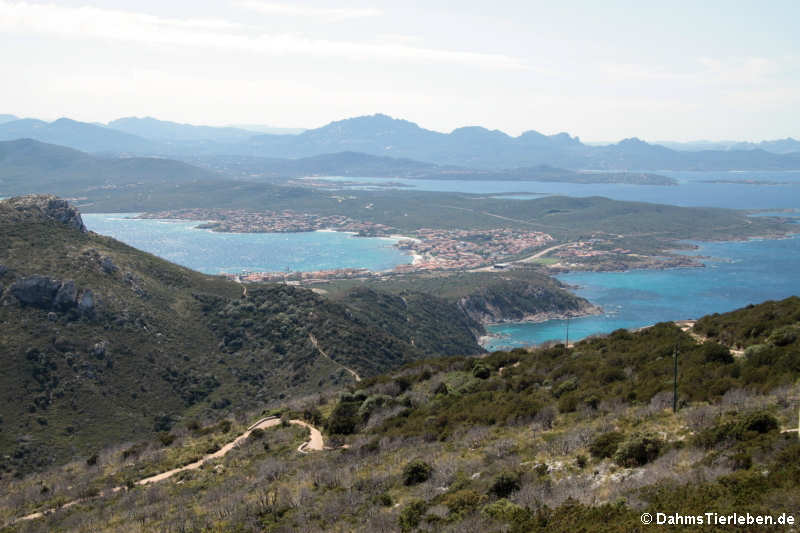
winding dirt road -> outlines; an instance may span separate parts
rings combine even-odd
[[[224,456],[237,447],[248,438],[255,429],[265,429],[281,425],[281,420],[273,415],[261,419],[253,424],[243,433],[216,451],[203,457],[197,461],[162,473],[138,480],[134,483],[141,486],[159,482],[167,479],[181,472],[198,469],[207,462]],[[19,522],[37,519],[61,509],[65,509],[83,502],[113,494],[126,488],[119,486],[106,491],[102,491],[93,497],[74,500],[57,507],[33,513],[18,518],[7,525],[12,525]],[[320,451],[325,450],[323,436],[318,429],[302,420],[292,419],[288,423],[308,428],[310,433],[310,439],[299,446],[297,451],[304,454],[314,451]]]

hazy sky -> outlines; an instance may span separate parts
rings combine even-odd
[[[62,116],[101,122],[124,116],[154,116],[167,120],[207,124],[260,123],[291,127],[316,127],[340,118],[382,112],[443,132],[463,125],[480,125],[514,134],[530,129],[550,134],[565,131],[589,141],[611,141],[634,135],[648,140],[727,139],[758,140],[800,135],[800,1],[585,1],[460,1],[388,2],[345,1],[190,0],[30,1],[0,0],[0,112],[50,119]]]

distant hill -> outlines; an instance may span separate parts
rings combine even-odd
[[[97,125],[62,118],[52,122],[47,122],[35,119],[26,119],[16,120],[0,124],[0,141],[5,141],[26,138],[34,139],[42,142],[56,144],[91,153],[102,152],[127,153],[156,153],[160,151],[157,143],[134,135]]]
[[[337,121],[295,136],[262,135],[250,139],[249,151],[264,156],[301,158],[330,152],[355,151],[375,155],[414,159],[438,164],[491,169],[498,169],[544,165],[573,169],[629,170],[744,170],[748,169],[779,170],[800,168],[800,154],[785,155],[769,153],[762,150],[740,150],[681,152],[631,138],[609,146],[590,146],[565,133],[547,136],[530,130],[515,138],[499,131],[476,127],[459,128],[448,134],[424,129],[411,122],[377,114]]]
[[[146,138],[164,141],[241,141],[260,134],[259,132],[233,127],[222,127],[200,126],[164,121],[149,117],[140,118],[136,117],[119,118],[108,123],[109,128]]]
[[[796,152],[800,152],[800,141],[787,136],[786,139],[763,141],[757,143],[732,141],[695,141],[683,142],[659,141],[656,143],[674,150],[685,151],[722,150],[722,151],[735,150],[753,150],[760,149],[769,152],[780,154],[788,154]]]
[[[199,180],[212,180],[221,178],[217,173],[178,161],[159,158],[131,157],[127,158],[100,158],[69,148],[40,142],[30,139],[0,142],[0,196],[7,196],[39,192],[75,195],[90,189],[123,187],[131,184],[182,183]]]
[[[263,124],[232,124],[231,127],[247,130],[264,134],[287,134],[294,135],[306,131],[306,128],[279,127]]]
[[[447,134],[425,129],[410,121],[377,114],[341,120],[297,134],[268,134],[252,135],[247,130],[178,124],[150,118],[127,118],[112,122],[109,127],[63,119],[49,123],[32,119],[17,120],[0,124],[0,140],[29,138],[91,152],[108,152],[118,154],[155,155],[188,159],[213,156],[241,156],[274,159],[298,159],[344,152],[357,152],[374,156],[430,162],[435,165],[497,170],[536,167],[542,165],[575,170],[585,169],[618,171],[675,170],[777,170],[800,169],[800,151],[780,154],[767,150],[789,151],[794,149],[796,141],[789,139],[756,146],[732,147],[722,150],[678,151],[632,138],[607,146],[589,146],[566,133],[546,135],[530,130],[514,138],[500,131],[474,126],[458,128]]]
[[[18,119],[19,118],[14,115],[8,114],[0,114],[0,124],[13,121]]]
[[[266,158],[247,156],[207,156],[188,159],[194,163],[242,179],[253,180],[321,176],[382,177],[388,178],[466,180],[527,181],[542,181],[584,183],[623,183],[657,185],[673,185],[678,182],[670,178],[654,174],[615,172],[579,172],[543,165],[502,170],[489,170],[468,168],[452,165],[440,165],[418,161],[412,159],[377,156],[355,152],[340,152],[296,159]]]

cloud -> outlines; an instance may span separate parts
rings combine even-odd
[[[458,51],[420,47],[399,43],[342,41],[307,37],[302,35],[285,33],[281,34],[255,33],[247,26],[221,19],[178,19],[133,12],[89,7],[70,7],[51,4],[36,4],[0,0],[0,31],[11,33],[36,33],[72,39],[94,39],[152,45],[217,49],[277,56],[293,55],[345,59],[355,61],[395,61],[417,63],[448,63],[488,69],[519,70],[528,68],[520,59],[502,54]]]
[[[268,14],[309,17],[318,17],[333,20],[339,20],[380,16],[383,12],[374,8],[322,8],[285,3],[267,2],[256,0],[243,0],[234,3],[237,5],[244,8],[263,13]]]

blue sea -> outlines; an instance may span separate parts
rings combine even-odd
[[[581,197],[601,196],[617,200],[661,203],[689,207],[718,207],[740,209],[800,208],[800,171],[774,171],[752,172],[727,171],[719,172],[658,171],[654,173],[674,178],[679,184],[675,186],[637,185],[621,184],[582,184],[551,182],[519,181],[426,180],[391,178],[392,179],[342,177],[314,178],[314,180],[330,180],[334,186],[338,181],[354,182],[356,188],[374,188],[382,182],[390,181],[404,184],[406,190],[440,191],[490,195],[495,197],[524,200],[549,195],[561,195]],[[707,183],[714,180],[740,180],[787,183],[783,185],[760,185],[736,183]],[[524,195],[513,196],[508,193],[528,193]]]
[[[605,314],[569,320],[569,340],[574,341],[596,333],[607,333],[619,328],[636,328],[660,322],[696,318],[715,312],[723,312],[771,299],[782,299],[792,295],[800,295],[800,235],[788,239],[714,243],[695,243],[701,247],[690,254],[711,257],[704,260],[706,267],[648,271],[609,272],[603,273],[579,272],[557,276],[561,281],[571,286],[577,286],[576,293],[603,308]],[[551,320],[546,322],[495,325],[488,328],[495,337],[483,345],[489,350],[537,344],[549,340],[564,341],[567,331],[567,320]]]
[[[705,268],[605,273],[572,273],[558,276],[563,282],[576,287],[575,292],[603,308],[605,314],[569,320],[570,340],[576,340],[596,333],[607,333],[619,328],[636,328],[661,321],[694,318],[714,312],[723,312],[769,299],[779,299],[800,293],[800,236],[789,239],[718,243],[696,243],[701,247],[693,253],[704,256]],[[86,214],[83,218],[89,228],[175,262],[206,273],[253,271],[305,271],[349,267],[363,267],[374,271],[385,270],[410,262],[411,258],[392,246],[391,239],[354,238],[348,234],[324,232],[285,234],[231,234],[195,229],[198,222],[129,219],[125,214]],[[794,213],[779,214],[796,217],[800,211],[800,172],[658,172],[678,179],[678,186],[646,186],[615,184],[594,185],[538,182],[508,182],[392,179],[422,190],[460,192],[523,200],[554,194],[577,196],[599,195],[621,200],[646,201],[686,206],[708,206],[743,209],[795,209]],[[529,345],[565,337],[567,323],[561,319],[546,322],[496,325],[489,328],[494,337],[485,344],[487,348]],[[766,185],[706,183],[718,179],[786,182],[790,185]],[[339,179],[359,183],[358,188],[371,188],[380,178],[331,178],[333,187]]]
[[[245,271],[313,271],[340,268],[365,268],[375,271],[389,270],[398,265],[411,263],[412,258],[393,246],[395,239],[355,237],[351,234],[335,232],[273,233],[220,233],[196,228],[198,221],[157,220],[132,218],[135,214],[82,214],[83,221],[90,230],[106,235],[175,263],[209,274],[238,273]]]

